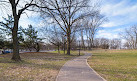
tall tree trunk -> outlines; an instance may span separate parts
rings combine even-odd
[[[64,44],[64,55],[65,53],[65,42]]]
[[[87,35],[87,43],[88,45],[86,49],[88,50],[89,46],[89,40]]]
[[[19,49],[18,36],[18,25],[19,21],[18,17],[14,17],[14,27],[12,31],[12,35],[13,43],[13,55],[11,59],[15,61],[21,61],[21,59],[19,53]]]
[[[65,46],[66,48],[65,43],[65,37],[64,39],[64,47],[63,45],[64,51],[64,55],[65,53]]]
[[[91,41],[92,42],[90,37],[89,39],[89,50],[91,50],[92,45]]]
[[[92,36],[91,41],[91,48],[94,48],[94,40]]]
[[[60,45],[58,43],[58,52],[60,55]]]
[[[70,47],[71,49],[70,40],[70,33],[68,33],[67,36],[67,54],[70,55]]]
[[[14,25],[12,31],[13,47],[13,55],[11,59],[15,61],[21,61],[20,55],[19,54],[19,50],[18,37],[18,26],[20,15],[17,15],[17,7],[16,9],[17,6],[15,2],[15,0],[9,0],[10,3],[12,8],[12,12],[14,20]]]
[[[39,43],[36,43],[36,52],[39,52],[40,51],[40,47]]]

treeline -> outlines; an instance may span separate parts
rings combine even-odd
[[[124,31],[120,33],[120,34],[123,40],[124,39],[125,40],[124,47],[127,49],[137,49],[137,25],[134,25],[130,27],[125,29]]]
[[[122,46],[121,39],[114,39],[100,38],[95,38],[93,42],[93,46],[88,45],[90,44],[90,41],[87,41],[88,47],[88,49],[96,48],[109,49],[121,49],[121,44]]]
[[[90,45],[91,43],[92,42],[88,40],[84,40],[84,42],[81,40],[76,40],[72,41],[71,46],[71,50],[78,50],[80,48],[82,50],[92,50],[94,48],[109,49],[122,49],[122,44],[121,39],[114,39],[100,38],[95,38],[92,44],[92,46]],[[58,49],[58,53],[60,50],[64,50],[65,48],[64,41],[60,41],[59,44],[61,44],[55,47]],[[53,44],[56,45],[58,44]]]

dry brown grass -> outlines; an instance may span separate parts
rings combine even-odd
[[[10,59],[12,55],[13,54],[0,55],[0,81],[55,81],[55,79],[60,69],[64,63],[70,59],[74,58],[75,57],[77,56],[70,56],[61,54],[53,53],[43,52],[45,53],[38,53],[34,52],[32,53],[23,53],[22,52],[21,57],[23,61],[21,62],[17,62],[19,63],[10,60]]]

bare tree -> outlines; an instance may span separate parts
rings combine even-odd
[[[94,46],[95,48],[99,48],[100,46],[100,39],[99,38],[95,38],[94,41]]]
[[[94,42],[94,46],[97,48],[108,49],[110,46],[110,40],[106,38],[96,38]]]
[[[119,39],[113,39],[111,40],[110,41],[110,49],[120,49],[121,47],[121,40]]]
[[[91,49],[94,45],[94,39],[95,35],[99,29],[100,25],[106,21],[106,19],[102,14],[101,16],[100,12],[99,12],[93,16],[89,18],[84,22],[86,22],[85,25],[86,27],[85,28],[86,32],[87,40],[89,39],[89,49]]]
[[[123,36],[121,37],[126,40],[126,42],[124,46],[129,46],[126,48],[132,49],[136,49],[137,47],[137,26],[135,25],[133,26],[129,27],[131,28],[125,29],[126,30],[119,35]]]
[[[73,33],[80,27],[77,27],[76,23],[82,19],[86,17],[91,16],[95,14],[95,11],[92,10],[91,12],[89,9],[90,12],[85,11],[89,8],[86,7],[90,7],[88,5],[88,0],[46,0],[48,1],[43,1],[43,4],[44,2],[46,6],[47,4],[49,9],[48,10],[42,9],[41,11],[44,18],[44,19],[47,18],[51,18],[52,22],[52,23],[56,23],[62,30],[65,34],[65,35],[67,38],[67,54],[70,55],[70,52],[71,44],[70,44],[74,34]],[[56,10],[52,11],[54,10],[49,10],[50,8],[54,8]]]
[[[84,37],[84,30],[81,30],[80,34],[81,32],[80,36],[81,34],[81,45],[84,50],[85,50],[85,46]]]
[[[62,51],[64,49],[65,51],[64,47],[65,49],[66,39],[64,32],[62,32],[62,31],[58,26],[54,25],[50,26],[48,26],[43,28],[42,26],[42,32],[43,36],[41,36],[47,40],[44,40],[49,42],[49,44],[56,46],[58,50],[58,53],[60,53],[60,49],[62,46]]]
[[[56,46],[57,46],[58,50],[58,53],[60,53],[60,46],[63,44],[64,40],[63,42],[64,38],[64,37],[62,33],[62,32],[54,27],[52,32],[51,32],[49,36],[51,38],[49,39],[50,43],[51,43]]]

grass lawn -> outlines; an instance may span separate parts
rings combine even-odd
[[[70,51],[71,54],[79,55],[79,51],[77,50],[73,51]],[[58,53],[58,50],[54,51],[50,52],[52,53]],[[83,51],[80,51],[80,55],[84,55]],[[60,54],[64,54],[64,50],[63,52],[61,49]],[[65,51],[65,55],[67,52],[68,51]]]
[[[12,55],[13,54],[0,55],[0,81],[55,81],[55,79],[60,69],[65,62],[77,56],[77,52],[73,53],[71,56],[60,54],[54,53],[50,53],[44,52],[46,53],[25,53],[21,54],[21,57],[23,61],[18,63],[15,62],[10,60],[10,59]]]
[[[94,50],[89,52],[92,53],[93,56],[90,58],[88,60],[89,65],[97,72],[108,81],[137,81],[137,50]]]

